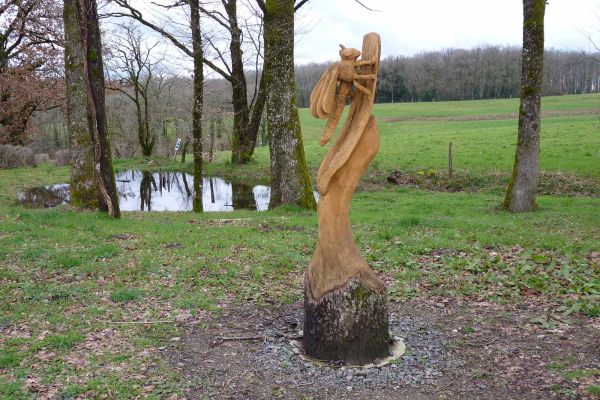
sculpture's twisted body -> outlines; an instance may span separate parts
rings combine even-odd
[[[355,90],[346,122],[337,140],[324,159],[318,172],[318,187],[320,194],[318,209],[319,233],[317,248],[307,270],[305,280],[305,318],[304,341],[307,353],[318,358],[360,362],[387,355],[388,325],[385,287],[361,255],[354,239],[349,219],[349,211],[352,195],[361,177],[379,149],[379,134],[374,117],[371,115],[380,53],[380,37],[372,32],[363,38],[363,61],[358,61],[356,66],[360,67],[362,75],[354,74],[364,81],[353,83],[363,88]],[[327,141],[335,128],[349,92],[347,78],[341,79],[335,102],[331,102],[331,93],[321,81],[332,79],[326,74],[334,71],[331,67],[315,88],[311,97],[313,115],[329,119],[322,141]]]

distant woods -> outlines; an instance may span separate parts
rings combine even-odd
[[[377,92],[376,102],[383,103],[510,98],[519,97],[521,81],[521,47],[486,46],[468,50],[462,49],[451,49],[422,53],[412,56],[391,56],[382,60]],[[544,78],[542,95],[586,94],[600,92],[600,62],[590,54],[573,51],[551,50],[545,52]],[[299,107],[308,107],[310,93],[328,63],[312,63],[296,67]]]
[[[505,98],[516,98],[520,96],[521,80],[521,47],[487,46],[468,50],[454,49],[423,53],[413,56],[391,56],[382,60],[380,76],[376,98],[377,103],[461,100]],[[542,95],[582,94],[600,92],[600,62],[590,54],[573,51],[551,50],[545,51],[544,76]],[[158,151],[161,155],[172,150],[176,130],[178,136],[185,135],[190,122],[186,108],[191,102],[191,79],[183,77],[165,77],[164,84],[173,90],[162,92],[161,97],[170,110],[178,110],[176,114],[161,118],[164,125],[155,127],[161,145]],[[214,146],[220,150],[231,148],[233,124],[233,106],[226,100],[232,98],[231,84],[224,79],[217,79],[213,73],[213,79],[206,80],[205,111],[208,117],[205,122],[207,129],[215,110],[223,110],[223,135]],[[296,65],[297,101],[299,107],[308,107],[310,92],[330,62]],[[113,112],[111,122],[117,138],[116,146],[125,157],[128,153],[123,147],[127,142],[121,139],[119,124],[115,119],[119,114]],[[247,81],[252,82],[257,78],[256,73],[250,70],[245,73]],[[113,100],[109,108],[115,107],[123,113],[122,104]],[[254,97],[254,87],[248,87],[248,102]],[[210,148],[212,139],[207,138],[205,142],[206,150]],[[139,146],[132,146],[135,152]]]

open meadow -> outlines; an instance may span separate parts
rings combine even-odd
[[[156,212],[126,212],[119,221],[97,212],[81,212],[65,206],[53,208],[26,208],[16,203],[18,192],[28,187],[68,182],[69,168],[50,165],[0,171],[0,399],[45,399],[216,398],[363,399],[598,398],[600,392],[600,94],[543,98],[542,107],[540,207],[533,213],[515,214],[499,210],[513,162],[517,132],[518,99],[375,105],[381,137],[381,149],[353,198],[351,216],[354,234],[364,257],[386,282],[390,304],[392,333],[404,337],[408,351],[400,361],[377,373],[340,367],[337,374],[323,374],[295,356],[287,342],[301,330],[303,273],[317,242],[317,213],[286,206],[263,212],[243,210],[226,213]],[[268,184],[269,148],[260,147],[250,165],[232,166],[225,151],[214,164],[206,164],[206,175]],[[325,121],[315,120],[305,108],[301,112],[305,152],[313,180],[326,149],[317,144]],[[116,169],[191,170],[191,165],[165,160],[116,160]],[[454,178],[448,179],[448,145],[452,141]]]

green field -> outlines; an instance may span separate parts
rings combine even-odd
[[[262,213],[239,211],[231,213],[124,213],[122,220],[112,220],[101,214],[68,209],[25,209],[15,204],[16,193],[23,187],[67,181],[69,170],[44,164],[34,169],[0,170],[0,399],[34,399],[37,392],[53,393],[56,398],[167,398],[165,394],[183,393],[191,385],[162,358],[157,350],[180,336],[189,320],[204,323],[229,307],[250,302],[258,307],[298,302],[302,296],[302,273],[316,245],[316,213],[289,206]],[[503,194],[497,187],[492,191],[451,193],[383,184],[355,195],[351,218],[356,239],[368,262],[385,277],[391,300],[442,298],[515,305],[533,300],[547,305],[549,311],[568,324],[570,318],[592,318],[600,316],[600,199],[596,196],[540,196],[538,211],[528,214],[514,214],[497,210]],[[466,176],[509,174],[516,140],[516,122],[506,114],[517,113],[518,99],[485,101],[384,105],[375,107],[383,142],[373,170],[382,181],[394,168],[416,174],[421,170],[444,170],[448,141],[455,145],[455,167]],[[590,180],[595,186],[600,175],[600,146],[599,95],[544,98],[543,110],[561,113],[544,117],[542,130],[542,170]],[[234,168],[225,161],[207,166],[207,173],[266,180],[268,149],[260,148],[252,165]],[[311,171],[315,171],[325,150],[316,145],[323,122],[312,119],[306,110],[301,111],[306,148]],[[120,170],[146,164],[142,160],[117,161]],[[554,327],[546,314],[531,323]],[[154,168],[171,168],[174,163],[159,161]],[[170,321],[147,325],[135,324],[141,321]]]
[[[398,169],[412,173],[422,170],[446,170],[448,160],[448,143],[453,142],[453,161],[455,169],[474,176],[493,174],[509,174],[512,169],[517,133],[518,98],[497,100],[426,103],[376,104],[374,111],[381,133],[381,149],[372,166],[373,170],[385,173]],[[600,177],[600,94],[574,96],[545,97],[542,102],[542,135],[540,169],[547,172],[572,174],[582,176]],[[307,109],[301,109],[300,113],[307,160],[311,169],[316,170],[323,156],[333,141],[324,147],[319,146],[318,141],[325,121],[313,118]],[[255,153],[258,166],[268,165],[268,148],[259,148]],[[229,154],[224,153],[220,159],[225,164]]]

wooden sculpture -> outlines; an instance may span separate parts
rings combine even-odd
[[[315,87],[311,95],[311,114],[317,118],[328,119],[321,141],[322,145],[328,142],[336,127],[347,101],[351,100],[348,116],[337,140],[325,157],[319,169],[317,183],[320,195],[318,207],[318,244],[305,275],[305,302],[304,345],[307,355],[321,359],[360,363],[388,355],[388,325],[387,300],[383,283],[362,257],[354,239],[349,219],[349,211],[352,195],[361,177],[379,149],[379,133],[375,119],[371,114],[373,104],[380,57],[380,36],[374,32],[363,37],[362,60],[357,61],[361,51],[342,47],[340,51],[341,61],[329,67]]]

